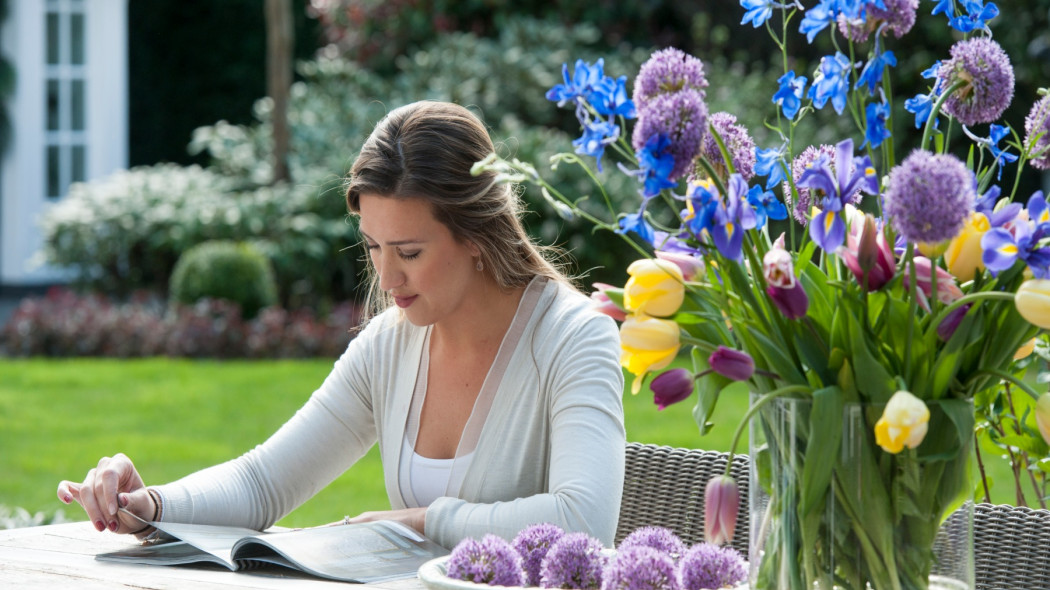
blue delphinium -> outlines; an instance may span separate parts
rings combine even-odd
[[[838,51],[834,56],[825,56],[821,60],[818,72],[808,93],[808,98],[812,99],[814,108],[822,109],[830,98],[836,113],[841,114],[845,108],[850,84],[849,79],[854,67],[847,56]]]
[[[999,10],[996,4],[992,3],[984,4],[982,0],[960,0],[960,4],[966,10],[965,14],[953,17],[949,22],[950,26],[956,30],[963,33],[970,33],[976,30],[986,29],[988,21],[998,16]],[[947,14],[952,14],[949,10]]]
[[[787,146],[786,144],[776,148],[756,148],[755,152],[756,160],[754,171],[759,176],[764,176],[768,177],[765,188],[769,189],[786,180],[784,162],[784,158]]]
[[[883,94],[881,102],[871,102],[867,104],[865,115],[866,122],[865,141],[862,147],[869,145],[874,148],[880,145],[892,135],[886,124],[890,115],[890,108]]]
[[[779,87],[772,99],[773,103],[780,105],[784,116],[789,119],[793,119],[800,109],[807,78],[803,76],[797,76],[793,70],[787,72],[778,79]]]
[[[482,584],[505,586],[522,586],[525,582],[525,575],[520,554],[505,540],[495,535],[487,534],[481,540],[467,538],[458,543],[451,552],[447,562],[447,575],[451,578]]]

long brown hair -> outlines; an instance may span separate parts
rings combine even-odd
[[[498,182],[493,172],[471,175],[471,166],[496,151],[483,122],[466,108],[448,102],[420,101],[393,110],[382,119],[365,142],[351,169],[346,195],[348,211],[359,215],[361,194],[372,194],[392,198],[421,198],[431,203],[435,218],[446,226],[457,239],[473,242],[479,249],[484,269],[503,289],[525,286],[536,274],[570,284],[569,279],[550,261],[556,256],[551,248],[536,245],[524,230],[520,219],[522,205],[512,186]],[[375,311],[391,305],[390,297],[380,289],[374,268],[368,264],[371,280],[369,299]]]

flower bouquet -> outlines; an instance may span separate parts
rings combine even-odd
[[[771,98],[778,144],[759,148],[731,112],[708,113],[704,63],[672,47],[656,52],[640,69],[629,94],[626,76],[608,77],[600,60],[564,68],[564,82],[548,90],[548,99],[573,108],[583,128],[574,152],[555,155],[551,164],[579,164],[593,177],[606,205],[607,216],[558,191],[529,163],[490,156],[475,168],[497,171],[503,181],[535,184],[555,209],[623,235],[639,253],[622,288],[598,284],[596,306],[621,321],[622,359],[636,394],[647,380],[660,407],[699,394],[694,415],[703,435],[722,388],[734,381],[746,381],[751,390],[751,584],[758,588],[928,588],[941,572],[962,587],[973,587],[972,541],[965,516],[948,518],[973,496],[974,397],[1006,383],[1038,397],[1012,368],[1016,351],[1050,326],[1050,210],[1041,192],[1022,198],[1000,183],[1005,164],[1050,169],[1050,97],[1023,97],[1034,103],[1022,134],[996,123],[1013,97],[1013,67],[988,27],[999,8],[978,0],[931,2],[933,18],[943,18],[960,39],[923,74],[929,87],[904,103],[920,138],[917,147],[898,160],[892,104],[889,79],[897,60],[887,45],[913,28],[919,0],[822,0],[808,7],[797,1],[743,0],[743,23],[766,28],[782,49],[795,28],[810,42],[826,33],[837,51],[822,58],[811,81],[786,67]],[[857,134],[832,145],[796,146],[793,132],[811,113],[829,107],[856,122]],[[639,181],[638,209],[617,212],[604,192],[602,160],[610,153],[618,169]],[[718,479],[708,489],[707,526],[713,537],[731,535],[737,507],[710,505],[734,496],[732,480]],[[687,347],[694,367],[664,370]],[[949,523],[960,530],[962,541],[942,534]]]

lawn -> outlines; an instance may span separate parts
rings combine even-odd
[[[166,482],[201,468],[237,456],[261,442],[298,409],[329,372],[332,360],[244,362],[219,362],[160,359],[142,360],[5,360],[0,363],[0,474],[0,505],[50,513],[63,507],[54,496],[59,479],[78,479],[103,456],[122,451],[132,457],[147,483]],[[727,451],[735,426],[748,407],[746,392],[738,389],[725,392],[716,411],[714,432],[701,439],[691,416],[691,401],[658,412],[646,393],[624,396],[628,440]],[[364,460],[279,523],[288,526],[304,526],[339,520],[346,514],[388,507],[377,449],[373,448]],[[1013,499],[1012,486],[993,490],[993,502],[1009,503]],[[1013,481],[1004,462],[995,459],[997,482]],[[68,518],[80,518],[83,513],[76,506],[64,509]],[[746,433],[738,450],[746,452]]]

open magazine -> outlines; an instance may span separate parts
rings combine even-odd
[[[266,564],[275,564],[302,571],[320,577],[339,581],[369,583],[414,576],[423,563],[449,553],[446,549],[401,523],[390,521],[378,521],[364,523],[290,530],[279,532],[261,532],[245,528],[159,522],[148,523],[178,540],[132,547],[118,551],[95,555],[100,560],[166,565],[211,562],[221,564],[234,571]]]

